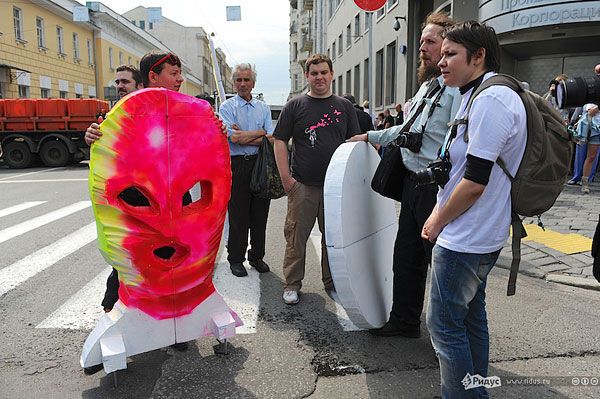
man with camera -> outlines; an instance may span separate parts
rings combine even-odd
[[[422,176],[427,176],[429,172],[435,173],[436,169],[425,172],[429,164],[436,159],[447,130],[447,123],[453,119],[460,105],[460,94],[457,89],[444,86],[437,63],[440,59],[443,29],[453,25],[453,21],[445,13],[434,13],[429,15],[422,25],[423,29],[420,41],[420,62],[418,76],[421,86],[411,101],[411,107],[404,124],[379,131],[373,131],[353,137],[348,141],[367,141],[373,144],[387,145],[395,141],[401,148],[403,162],[408,171],[403,182],[402,204],[399,219],[399,227],[394,247],[393,264],[394,280],[393,287],[393,304],[389,320],[382,328],[371,330],[373,334],[381,336],[402,336],[412,338],[420,337],[420,318],[423,307],[427,270],[431,257],[432,244],[421,238],[421,230],[436,203],[437,185],[417,185],[417,173],[423,171]]]

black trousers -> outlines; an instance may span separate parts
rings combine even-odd
[[[103,308],[112,309],[119,298],[118,295],[119,282],[118,278],[118,274],[117,270],[113,268],[107,280],[106,287],[106,291],[103,300],[101,304]]]
[[[228,207],[229,216],[228,257],[229,263],[244,263],[248,242],[248,235],[250,235],[250,249],[248,253],[248,261],[262,260],[265,254],[265,243],[266,229],[270,200],[256,197],[250,192],[250,182],[253,168],[256,162],[256,156],[231,156],[232,182],[231,195]]]
[[[407,174],[404,181],[398,231],[395,243],[393,257],[393,304],[389,322],[411,325],[419,325],[423,306],[428,266],[431,260],[431,255],[433,244],[421,238],[421,232],[424,224],[431,213],[436,203],[437,186],[429,185],[417,187],[415,181]]]

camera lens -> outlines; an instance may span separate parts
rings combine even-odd
[[[600,101],[600,76],[593,76],[595,77],[587,78],[577,77],[563,81],[557,86],[557,103],[561,109],[576,106],[581,106],[587,103],[595,103]]]

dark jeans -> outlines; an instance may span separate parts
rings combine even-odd
[[[394,247],[393,262],[394,279],[393,284],[393,304],[389,322],[418,326],[423,308],[424,297],[428,266],[431,260],[432,243],[421,238],[421,232],[424,224],[431,213],[436,203],[437,186],[431,185],[416,187],[415,181],[407,174],[404,181],[398,231]]]
[[[244,263],[249,233],[251,249],[248,253],[248,260],[253,261],[262,260],[265,253],[265,241],[266,229],[270,200],[256,197],[250,192],[250,184],[253,168],[256,162],[256,157],[231,156],[232,180],[231,195],[228,208],[229,215],[228,258],[229,263]]]

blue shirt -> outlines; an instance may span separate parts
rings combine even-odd
[[[437,105],[429,119],[427,119],[431,106],[437,95],[430,99],[424,98],[431,80],[423,83],[411,101],[412,105],[405,123],[410,120],[421,102],[425,100],[426,104],[421,115],[415,121],[408,131],[413,132],[420,132],[422,127],[425,126],[421,150],[415,153],[405,148],[401,148],[403,163],[407,168],[415,173],[427,167],[429,163],[437,158],[439,149],[443,143],[448,128],[447,123],[453,120],[461,104],[461,96],[458,88],[446,87],[439,97]],[[404,124],[381,130],[368,132],[368,142],[385,146],[397,138]],[[438,80],[441,86],[444,87],[443,80],[439,75]]]
[[[249,102],[237,95],[223,102],[219,110],[220,117],[227,126],[228,131],[230,154],[231,156],[248,155],[254,155],[258,153],[259,146],[249,145],[243,145],[231,142],[231,136],[233,133],[231,126],[235,124],[243,131],[249,131],[262,129],[268,134],[272,133],[273,129],[272,125],[270,108],[265,103],[254,98],[252,98]]]

